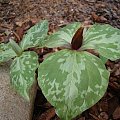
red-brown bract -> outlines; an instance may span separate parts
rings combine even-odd
[[[80,27],[76,32],[73,37],[71,43],[71,48],[75,50],[77,50],[82,46],[83,38],[83,33],[84,27]]]

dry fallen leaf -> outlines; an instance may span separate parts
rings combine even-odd
[[[53,117],[55,116],[55,109],[53,108],[51,108],[49,109],[43,113],[41,113],[43,114],[36,119],[38,120],[49,120]]]
[[[120,119],[120,106],[118,106],[114,112],[113,115],[113,119],[117,120]]]
[[[106,22],[107,20],[104,16],[100,16],[96,15],[97,14],[93,12],[92,14],[92,18],[94,22],[103,23],[101,22]]]

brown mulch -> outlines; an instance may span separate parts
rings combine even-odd
[[[50,29],[49,32],[53,32],[54,31],[60,27],[72,22],[77,21],[81,22],[85,21],[89,21],[91,24],[95,22],[103,23],[107,23],[110,24],[115,27],[120,28],[120,0],[0,0],[0,42],[8,42],[11,37],[15,38],[16,42],[20,42],[22,38],[26,31],[27,30],[37,22],[40,20],[45,19],[49,20],[50,25]],[[84,112],[79,116],[78,116],[73,120],[120,120],[120,60],[118,60],[113,62],[109,60],[106,64],[107,69],[111,72],[110,76],[109,85],[107,91],[104,96],[99,102],[89,109]],[[60,120],[55,113],[54,109],[47,101],[39,88],[37,92],[37,94],[35,102],[35,107],[33,116],[33,120]],[[42,56],[46,54],[55,50],[51,49],[43,49],[45,50],[37,49],[33,49],[35,48],[31,49],[34,50],[38,53],[39,57],[39,61],[42,62],[44,58]]]

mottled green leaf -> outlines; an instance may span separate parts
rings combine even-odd
[[[54,106],[59,117],[63,120],[70,120],[76,116],[76,115],[80,114],[84,111],[92,106],[101,99],[101,98],[104,94],[108,86],[109,74],[101,60],[95,56],[87,52],[83,51],[84,52],[80,52],[69,50],[61,50],[61,51],[54,53],[50,55],[40,64],[38,72],[38,81],[40,88],[41,88],[43,93],[49,102]]]
[[[10,68],[10,72],[11,82],[12,86],[24,97],[28,100],[29,100],[29,91],[31,87],[35,80],[35,70],[37,69],[38,65],[38,57],[36,53],[31,51],[27,52],[23,52],[23,53],[20,57],[16,57],[13,62]]]
[[[81,24],[79,22],[75,22],[75,23],[70,24],[65,27],[61,28],[59,31],[48,36],[47,40],[46,41],[46,47],[52,48],[57,47],[65,47],[70,48],[71,45],[70,44],[73,36],[77,30],[80,26]]]
[[[37,46],[42,47],[44,43],[44,40],[47,35],[48,29],[48,22],[45,20],[44,20],[40,22],[39,23],[32,27],[28,30],[26,35],[24,36],[22,41],[21,41],[20,45],[23,50],[31,47],[36,47]]]
[[[112,26],[105,24],[107,25],[105,25],[96,24],[92,26],[86,33],[84,37],[83,44],[82,48],[80,49],[94,49],[101,55],[106,58],[114,61],[115,60],[120,58],[120,30],[116,28],[113,28]]]
[[[108,59],[100,55],[99,56],[102,61],[104,65],[105,64],[107,64],[105,63],[109,60]]]
[[[3,62],[5,62],[16,56],[16,54],[11,47],[9,43],[6,44],[2,43],[0,45],[0,63]]]

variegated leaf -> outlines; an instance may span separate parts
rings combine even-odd
[[[20,45],[23,50],[31,47],[36,47],[37,46],[42,47],[44,43],[44,40],[47,35],[48,29],[48,21],[44,20],[42,21],[29,29],[27,32],[27,33],[23,38],[23,39],[20,44]]]
[[[104,25],[96,24],[92,26],[85,34],[83,42],[83,45],[81,49],[95,49],[99,54],[100,52],[100,55],[106,58],[114,61],[115,60],[120,58],[120,30],[116,28],[113,28],[112,26],[105,24],[107,25]]]
[[[12,86],[24,97],[28,100],[29,100],[29,91],[32,85],[35,81],[35,70],[37,69],[38,65],[38,57],[36,53],[32,51],[28,51],[30,52],[23,52],[23,53],[20,57],[16,57],[13,62],[10,68],[10,72],[11,82]]]
[[[109,74],[101,60],[95,56],[87,52],[83,51],[84,52],[80,52],[69,50],[61,50],[61,51],[54,53],[50,55],[40,64],[38,72],[38,81],[39,85],[42,90],[43,93],[49,102],[54,106],[59,117],[63,120],[70,120],[76,116],[92,106],[101,99],[101,98],[104,94],[108,86]]]
[[[75,22],[75,23],[70,24],[65,27],[61,28],[59,31],[48,36],[48,37],[46,41],[46,45],[45,46],[50,48],[59,47],[63,47],[70,48],[71,44],[70,46],[72,38],[75,33],[80,26],[81,24],[79,22]]]
[[[0,63],[3,62],[5,62],[16,56],[16,54],[11,47],[9,43],[7,44],[1,43],[0,46]]]

